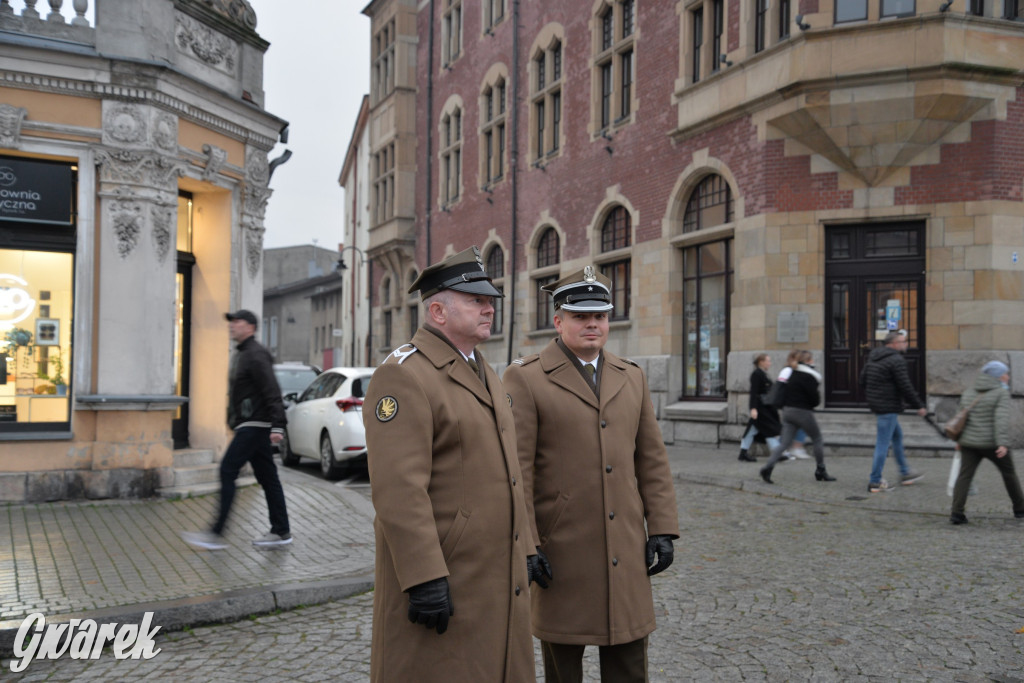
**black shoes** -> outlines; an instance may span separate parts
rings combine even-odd
[[[814,477],[818,481],[836,481],[835,477],[830,476],[824,466],[819,466],[815,471]]]
[[[965,514],[959,513],[952,513],[950,517],[950,523],[954,525],[960,525],[968,523],[968,519]]]
[[[773,482],[771,478],[772,468],[765,466],[760,471],[760,475],[763,480],[767,483],[772,484]]]
[[[748,449],[741,449],[738,459],[739,461],[750,462],[756,462],[756,458],[748,454]]]

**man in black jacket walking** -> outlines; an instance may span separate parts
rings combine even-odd
[[[881,476],[890,445],[899,466],[901,474],[901,484],[908,485],[918,481],[923,475],[911,470],[906,460],[903,444],[903,434],[897,416],[903,411],[905,402],[915,407],[920,416],[927,415],[927,409],[917,394],[910,380],[906,362],[902,354],[908,346],[906,332],[889,332],[884,341],[885,345],[872,350],[860,377],[860,384],[865,390],[869,408],[876,416],[876,442],[868,490],[872,493],[883,492],[891,487]]]
[[[229,323],[231,339],[237,343],[229,371],[228,424],[236,433],[220,464],[221,491],[218,516],[209,532],[184,532],[183,540],[195,547],[215,550],[226,548],[223,533],[232,505],[236,489],[235,482],[241,469],[247,462],[251,463],[255,477],[264,490],[271,524],[270,532],[252,541],[258,548],[292,543],[283,489],[273,460],[272,445],[282,441],[286,421],[281,393],[274,374],[271,354],[254,339],[258,318],[250,311],[243,309],[225,316]]]

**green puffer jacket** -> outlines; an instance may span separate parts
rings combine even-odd
[[[971,410],[958,443],[969,448],[992,449],[1001,446],[1009,446],[1009,418],[1010,398],[1009,391],[1003,387],[999,379],[983,373],[979,373],[972,388],[965,391],[960,400],[959,408],[969,407],[979,396],[981,398]]]

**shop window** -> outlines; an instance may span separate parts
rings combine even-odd
[[[684,273],[683,287],[684,317],[683,321],[684,361],[685,377],[683,398],[726,399],[726,360],[728,355],[729,317],[732,283],[732,239],[686,248],[683,253]]]
[[[75,245],[74,202],[76,180],[74,167],[68,164],[0,157],[0,250],[0,433],[70,430],[70,388],[72,384]]]

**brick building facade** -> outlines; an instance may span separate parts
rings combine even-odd
[[[998,358],[1010,363],[1017,418],[1024,414],[1024,264],[1024,96],[1022,3],[1008,0],[939,6],[939,0],[838,0],[833,4],[724,0],[596,0],[553,3],[378,0],[366,7],[374,33],[370,120],[370,155],[386,149],[394,166],[371,167],[370,177],[394,178],[369,229],[369,253],[376,262],[374,312],[378,359],[406,339],[418,307],[404,292],[419,268],[475,243],[507,296],[484,354],[495,364],[538,351],[552,335],[551,312],[539,286],[592,262],[614,280],[616,303],[609,348],[646,366],[667,441],[720,442],[742,428],[751,355],[768,350],[779,363],[793,346],[812,349],[825,378],[823,408],[863,413],[865,404],[856,380],[867,353],[891,329],[906,329],[911,342],[908,358],[917,385],[942,416],[984,360]]]

